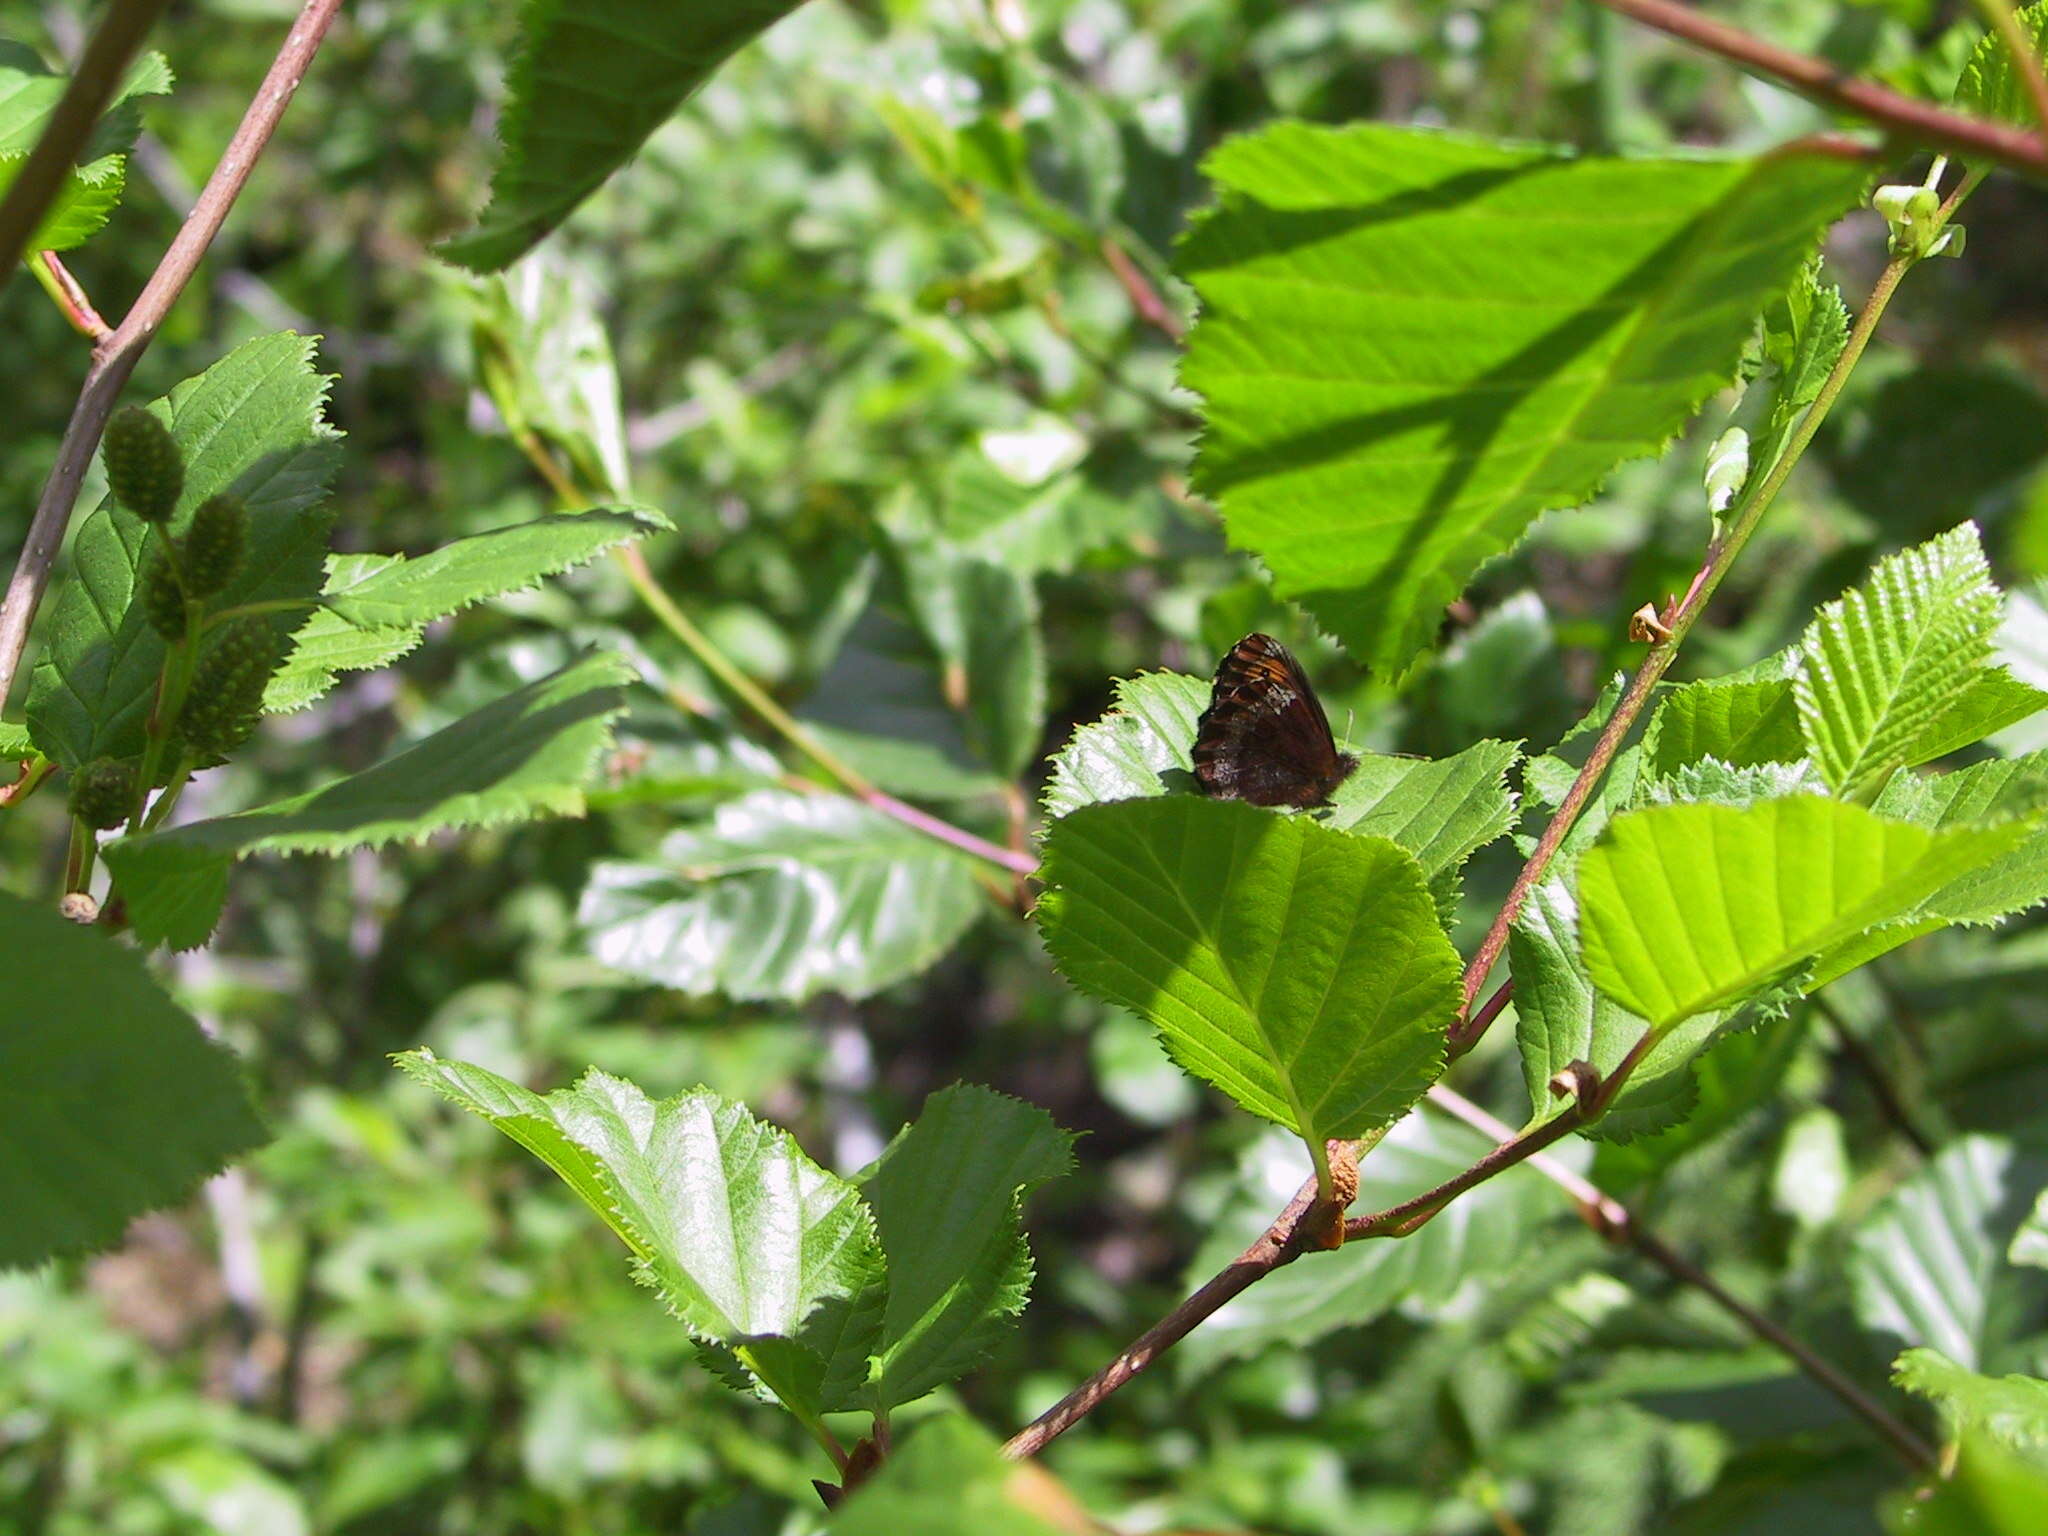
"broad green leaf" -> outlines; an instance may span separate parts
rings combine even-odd
[[[312,371],[313,340],[286,332],[256,337],[152,406],[184,450],[187,476],[171,528],[181,533],[200,501],[231,488],[248,504],[248,552],[240,572],[216,601],[216,607],[311,598],[319,591],[330,517],[321,507],[336,459],[334,431],[321,416],[329,379]],[[69,769],[100,756],[137,759],[166,647],[132,599],[149,529],[129,512],[104,502],[81,523],[71,549],[73,571],[54,599],[28,698],[27,718],[38,747]],[[302,623],[302,613],[284,612],[271,617],[280,638]]]
[[[2034,128],[2039,124],[2029,91],[2013,65],[2012,53],[1994,30],[1983,37],[1957,80],[1954,102],[1970,113]],[[2037,4],[2017,11],[2019,20],[2037,61],[2048,53],[2048,4]]]
[[[593,867],[579,914],[595,956],[618,969],[694,995],[723,994],[737,998],[802,998],[827,990],[863,997],[925,969],[945,953],[979,915],[983,904],[970,861],[943,843],[845,797],[763,790],[719,806],[709,824],[679,828],[666,839],[656,863],[606,862]]]
[[[1458,1007],[1458,958],[1440,929],[1422,870],[1412,855],[1384,838],[1354,836],[1240,803],[1172,796],[1083,808],[1057,821],[1046,834],[1039,917],[1047,948],[1064,975],[1082,990],[1145,1015],[1181,1066],[1221,1088],[1247,1110],[1298,1132],[1319,1157],[1325,1138],[1355,1136],[1393,1121],[1417,1099],[1442,1068],[1443,1034]]]
[[[1709,1143],[1772,1100],[1807,1037],[1810,1013],[1791,1009],[1781,1014],[1743,1015],[1712,1035],[1689,1064],[1688,1085],[1682,1092],[1658,1092],[1659,1084],[1648,1084],[1651,1093],[1640,1099],[1625,1091],[1617,1107],[1590,1132],[1599,1142],[1593,1172],[1601,1186],[1623,1192],[1657,1177],[1690,1152]],[[1687,1034],[1687,1027],[1673,1031],[1673,1039]]]
[[[1158,672],[1116,681],[1111,712],[1077,728],[1066,746],[1056,754],[1041,804],[1049,818],[1060,818],[1086,805],[1163,795],[1171,788],[1193,786],[1190,750],[1199,716],[1209,703],[1211,684],[1206,680],[1176,673]],[[1187,776],[1169,784],[1168,775]]]
[[[1971,1433],[1982,1433],[2006,1448],[2041,1461],[2048,1460],[2048,1382],[2033,1376],[2011,1375],[1994,1378],[1963,1367],[1933,1348],[1919,1347],[1905,1350],[1893,1364],[1892,1385],[1932,1402],[1941,1413],[1945,1440],[1956,1441]]]
[[[1046,665],[1036,592],[1028,579],[1000,565],[967,557],[937,543],[899,545],[904,591],[922,630],[944,664],[944,691],[964,712],[969,739],[979,756],[1006,779],[1014,779],[1037,752],[1046,708]]]
[[[1929,762],[1972,745],[2029,720],[2048,705],[2048,694],[2020,680],[2002,666],[1980,668],[1929,728],[1914,754],[1922,762]]]
[[[1018,477],[996,461],[1001,449],[984,444],[960,452],[946,467],[937,495],[936,529],[965,553],[1000,564],[1025,576],[1071,572],[1088,552],[1110,545],[1148,540],[1166,520],[1164,499],[1156,483],[1158,465],[1104,453],[1081,468],[1044,479]]]
[[[804,1341],[815,1329],[844,1345],[849,1317],[871,1335],[884,1268],[873,1218],[854,1186],[812,1163],[789,1134],[703,1087],[654,1102],[633,1084],[592,1069],[573,1086],[541,1096],[480,1067],[440,1059],[424,1048],[397,1057],[400,1067],[466,1110],[481,1116],[544,1161],[623,1239],[635,1261],[635,1272],[696,1339],[733,1347],[760,1362],[763,1384],[792,1406],[815,1415],[825,1359]],[[788,1341],[794,1348],[769,1348],[769,1341]]]
[[[591,656],[480,709],[368,770],[269,806],[113,842],[105,848],[140,940],[184,949],[204,942],[221,914],[231,862],[257,852],[335,853],[399,841],[418,841],[438,832],[530,820],[544,815],[579,816],[585,807],[581,785],[611,738],[610,721],[624,706],[623,690],[632,670],[616,657]]]
[[[33,48],[0,37],[0,155],[27,156],[41,136],[50,115],[68,85],[68,78],[51,70]],[[106,111],[88,141],[80,160],[86,163],[130,150],[140,129],[139,96],[167,94],[173,79],[163,54],[149,50],[132,60]]]
[[[58,915],[55,909],[0,892],[0,955],[8,956],[0,1002],[0,1240],[0,1269],[114,1244],[137,1214],[187,1197],[203,1178],[265,1139],[234,1057],[205,1038],[195,1021],[162,991],[133,950]]]
[[[1858,807],[1805,794],[1740,808],[1704,804],[1655,807],[1619,815],[1579,863],[1579,899],[1586,970],[1600,991],[1661,1029],[1699,1013],[1733,1004],[1786,976],[1810,957],[1866,931],[1910,916],[1931,894],[2004,856],[2029,834],[2022,823],[1934,831],[1880,818]]]
[[[1613,1070],[1651,1027],[1646,1020],[1595,988],[1580,959],[1578,916],[1569,887],[1553,880],[1531,891],[1510,935],[1509,964],[1515,987],[1516,1035],[1531,1105],[1528,1125],[1541,1124],[1571,1106],[1573,1100],[1550,1092],[1551,1079],[1576,1061],[1585,1061],[1603,1075]],[[1613,1109],[1589,1133],[1598,1137],[1627,1139],[1674,1125],[1692,1109],[1698,1095],[1691,1068],[1694,1060],[1732,1018],[1732,1009],[1704,1011],[1667,1034],[1640,1063]]]
[[[527,589],[622,544],[666,528],[668,520],[648,508],[597,508],[578,514],[546,517],[459,539],[423,556],[330,555],[322,605],[293,635],[293,649],[266,689],[265,706],[270,712],[286,712],[307,706],[333,686],[340,671],[380,668],[417,647],[428,624],[484,600]]]
[[[1474,851],[1507,832],[1515,816],[1515,797],[1506,787],[1506,773],[1520,758],[1519,743],[1486,740],[1446,759],[1430,759],[1362,754],[1358,766],[1333,795],[1327,825],[1353,834],[1384,837],[1414,854],[1436,898],[1440,915],[1448,919],[1456,909],[1457,873]]]
[[[1206,402],[1195,486],[1220,501],[1231,544],[1260,556],[1281,595],[1302,604],[1361,661],[1394,675],[1432,640],[1441,612],[1485,561],[1511,548],[1538,513],[1584,502],[1620,461],[1657,452],[1734,369],[1757,312],[1788,285],[1828,224],[1860,194],[1864,169],[1793,149],[1753,160],[1603,160],[1376,124],[1334,128],[1284,123],[1225,142],[1205,163],[1219,200],[1182,243],[1177,267],[1202,300],[1183,378]]]
[[[1732,767],[1799,761],[1807,752],[1790,679],[1719,680],[1691,683],[1674,690],[1660,704],[1645,734],[1646,768],[1655,778],[1666,778],[1687,765],[1709,757]]]
[[[1032,1475],[1003,1458],[993,1437],[972,1420],[950,1413],[923,1421],[873,1478],[854,1491],[831,1517],[826,1528],[834,1536],[1055,1536],[1074,1528],[1068,1515],[1072,1507],[1064,1498],[1053,1522],[1033,1514],[1029,1497]]]
[[[38,754],[25,722],[0,720],[0,758],[11,760],[23,760]]]
[[[2039,829],[2048,806],[2048,750],[2017,758],[1981,762],[1944,774],[1922,775],[1904,771],[1894,776],[1873,804],[1874,813],[1935,830],[2020,819]],[[2028,909],[2048,899],[2048,830],[2033,830],[2008,853],[1932,893],[1918,915],[1947,922],[1986,923]]]
[[[1856,1313],[1865,1326],[1896,1336],[1906,1344],[1925,1346],[1972,1370],[1993,1370],[2009,1358],[2042,1292],[2036,1276],[2008,1267],[2005,1252],[2043,1179],[2043,1169],[2018,1154],[2010,1143],[1982,1135],[1953,1141],[1870,1212],[1852,1235],[1849,1267]]]
[[[1190,1374],[1279,1345],[1299,1348],[1341,1328],[1361,1326],[1396,1306],[1424,1317],[1453,1310],[1466,1283],[1509,1272],[1527,1259],[1535,1231],[1571,1209],[1569,1197],[1538,1172],[1522,1164],[1478,1185],[1409,1237],[1351,1242],[1332,1252],[1311,1254],[1267,1276],[1225,1306],[1175,1349]],[[1399,1121],[1360,1163],[1360,1189],[1352,1214],[1366,1214],[1398,1204],[1461,1174],[1493,1148],[1483,1136],[1442,1115],[1418,1111]],[[1298,1145],[1269,1134],[1247,1149],[1236,1190],[1189,1265],[1188,1282],[1199,1283],[1223,1268],[1258,1235],[1299,1188],[1305,1172]],[[1583,1164],[1583,1149],[1567,1142],[1552,1153],[1573,1165]]]
[[[794,0],[743,0],[721,7],[651,3],[639,0],[595,10],[564,5],[558,0],[526,0],[521,11],[521,40],[509,76],[500,136],[505,152],[493,179],[491,200],[474,231],[441,247],[446,258],[480,273],[502,269],[537,244],[636,152],[644,141],[736,51],[795,8]]]
[[[1636,806],[1705,803],[1742,807],[1762,801],[1797,795],[1825,795],[1828,787],[1809,762],[1769,762],[1737,768],[1715,758],[1707,757],[1679,766],[1671,775],[1637,787]]]
[[[119,156],[108,156],[67,170],[27,245],[28,252],[70,250],[83,243],[106,224],[120,200],[125,184],[125,160]],[[5,194],[27,156],[0,153],[0,196]]]
[[[1025,1304],[1034,1266],[1020,1228],[1021,1199],[1032,1189],[1071,1170],[1071,1139],[1045,1111],[980,1086],[958,1085],[930,1096],[920,1114],[857,1181],[874,1212],[891,1279],[871,1393],[882,1411],[921,1396],[977,1365]]]
[[[2035,1536],[2043,1507],[2048,1507],[2048,1474],[2038,1462],[2007,1452],[1988,1436],[1967,1436],[1957,1448],[1952,1472],[1933,1481],[1931,1488],[1911,1490],[1888,1501],[1886,1529],[1892,1536]]]
[[[1895,770],[1932,760],[1954,736],[1941,720],[1978,679],[1999,623],[2002,598],[1992,585],[1974,524],[1965,524],[1921,546],[1879,562],[1864,585],[1822,608],[1803,637],[1804,665],[1794,684],[1801,723],[1815,761],[1836,791],[1848,799],[1865,799]]]

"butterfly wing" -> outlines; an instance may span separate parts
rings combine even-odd
[[[1205,793],[1215,797],[1240,799],[1256,805],[1308,807],[1322,804],[1355,765],[1355,759],[1338,752],[1326,715],[1302,669],[1285,647],[1269,636],[1254,633],[1240,641],[1223,657],[1213,684],[1210,704],[1199,719],[1192,757],[1196,776]]]

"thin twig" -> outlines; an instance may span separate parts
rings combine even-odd
[[[1698,1266],[1682,1256],[1646,1227],[1622,1204],[1555,1159],[1539,1153],[1528,1158],[1531,1167],[1566,1191],[1588,1221],[1606,1240],[1642,1254],[1678,1280],[1701,1291],[1737,1319],[1758,1338],[1779,1350],[1871,1427],[1909,1462],[1922,1470],[1931,1469],[1935,1458],[1924,1442],[1851,1379],[1765,1315],[1732,1296]],[[1512,1138],[1511,1128],[1456,1092],[1438,1083],[1428,1091],[1431,1104],[1493,1139]]]
[[[1933,1140],[1919,1128],[1886,1069],[1869,1047],[1856,1033],[1828,995],[1822,991],[1808,1001],[1828,1024],[1841,1052],[1862,1076],[1870,1090],[1882,1117],[1924,1158],[1932,1158],[1935,1148]]]
[[[1111,236],[1103,236],[1099,246],[1102,256],[1124,290],[1137,316],[1176,344],[1184,341],[1186,328],[1179,317],[1118,240]]]
[[[2048,139],[2020,128],[1951,112],[1868,81],[1849,79],[1829,62],[1777,46],[1672,0],[1595,0],[1608,9],[1734,63],[1746,71],[1789,88],[1817,102],[1864,118],[1903,139],[1978,161],[1991,162],[2038,177],[2048,172]]]
[[[30,242],[126,73],[130,61],[167,5],[169,0],[115,0],[88,45],[37,142],[0,199],[0,275],[9,275],[27,252]]]
[[[1036,1455],[1051,1441],[1082,1418],[1220,1308],[1266,1274],[1293,1261],[1303,1251],[1307,1232],[1315,1226],[1314,1182],[1307,1183],[1262,1235],[1228,1266],[1195,1291],[1106,1366],[1004,1444],[1003,1453],[1014,1460]]]
[[[0,610],[0,704],[10,693],[34,617],[46,588],[85,473],[118,396],[172,306],[189,281],[250,176],[344,0],[307,0],[196,204],[123,321],[96,349]]]

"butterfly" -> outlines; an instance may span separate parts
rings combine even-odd
[[[1222,659],[1214,679],[1210,703],[1198,720],[1192,756],[1195,775],[1203,791],[1212,797],[1244,800],[1254,805],[1308,808],[1327,804],[1331,794],[1357,766],[1357,757],[1339,752],[1328,719],[1300,665],[1285,647],[1266,634],[1254,633],[1239,641]]]

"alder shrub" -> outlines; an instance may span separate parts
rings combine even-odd
[[[817,1500],[786,1529],[1095,1530],[1071,1488],[1012,1468],[1068,1434],[1047,1465],[1101,1496],[1084,1442],[1151,1370],[1165,1429],[1233,1412],[1199,1383],[1231,1360],[1311,1362],[1335,1332],[1397,1313],[1441,1339],[1440,1366],[1403,1368],[1472,1447],[1453,1485],[1326,1519],[1306,1487],[1273,1495],[1274,1529],[1575,1530],[1569,1463],[1595,1420],[1517,1442],[1517,1384],[1573,1369],[1591,1401],[1789,1386],[1800,1449],[1745,1453],[1614,1419],[1631,1455],[1663,1459],[1655,1506],[1687,1530],[1785,1529],[1825,1495],[1844,1530],[2035,1532],[2048,1501],[2048,1380],[2040,1379],[2048,1207],[2026,1142],[1899,1099],[1873,1032],[1908,1028],[1879,963],[1944,930],[1980,930],[1957,962],[2032,984],[2034,946],[1987,932],[2048,899],[2048,781],[2041,604],[1995,584],[1980,525],[1955,517],[1767,621],[1795,638],[1758,659],[1757,625],[1712,633],[1725,580],[1753,561],[1897,292],[1987,249],[1958,222],[1980,185],[2048,171],[2047,5],[1947,35],[1899,92],[1645,17],[1820,97],[1844,129],[1730,153],[1594,154],[1429,127],[1274,116],[1211,147],[1167,273],[1132,251],[1086,167],[1117,135],[1011,54],[980,103],[877,94],[892,147],[988,245],[976,269],[921,293],[995,373],[1029,371],[991,316],[1025,314],[1144,425],[1094,442],[1031,382],[1031,417],[919,481],[861,490],[857,555],[827,572],[785,560],[817,693],[794,715],[658,571],[681,526],[714,559],[706,522],[640,485],[602,306],[542,245],[725,61],[790,7],[531,7],[511,70],[490,207],[440,254],[473,344],[470,385],[556,506],[402,553],[336,547],[332,482],[349,448],[314,337],[267,328],[146,404],[119,396],[206,244],[174,245],[126,321],[102,322],[62,259],[116,218],[146,100],[172,84],[118,0],[69,85],[31,48],[0,48],[0,252],[94,341],[93,361],[25,538],[0,637],[8,820],[60,801],[69,844],[0,898],[9,1021],[0,1057],[0,1261],[19,1268],[100,1249],[266,1139],[244,1071],[165,984],[170,958],[209,946],[243,877],[282,853],[332,858],[593,814],[633,832],[575,868],[577,942],[610,975],[719,1006],[848,1007],[938,971],[977,928],[1056,972],[1106,1033],[1141,1019],[1175,1069],[1273,1130],[1215,1168],[1185,1299],[1092,1369],[1041,1359],[1023,1427],[962,1406],[1048,1280],[1024,1235],[1035,1191],[1108,1208],[1106,1171],[1048,1109],[978,1082],[939,1087],[865,1166],[827,1167],[761,1107],[703,1085],[662,1098],[601,1059],[566,1087],[424,1046],[395,1054],[403,1074],[501,1131],[566,1183],[659,1301],[632,1324],[686,1338],[738,1426],[786,1413],[808,1439]],[[1632,619],[1591,649],[1627,658],[1557,741],[1491,738],[1548,662],[1509,603],[1474,625],[1470,597],[1543,515],[1572,519],[1620,472],[1684,482],[1686,570],[1630,572]],[[1356,762],[1323,804],[1273,808],[1203,794],[1192,755],[1217,650],[1254,624],[1288,628],[1314,667],[1367,669],[1380,714],[1332,724]],[[1101,678],[1093,717],[1053,719],[1043,589],[1115,585],[1126,551],[1228,567],[1184,661]],[[388,756],[294,761],[290,793],[244,798],[239,763],[419,651],[429,661],[466,611],[546,616],[540,640],[436,705]],[[1825,1258],[1834,1292],[1716,1271],[1711,1231],[1679,1248],[1643,1212],[1714,1148],[1709,1176],[1767,1181],[1786,1248]],[[1073,317],[991,209],[1105,271],[1134,318],[1177,344],[1177,382],[1133,376],[1075,339]],[[1852,1159],[1822,1095],[1816,1019],[1865,1072],[1899,1146]],[[1465,701],[1436,693],[1430,756],[1392,750],[1387,711],[1463,648]],[[1823,248],[1832,230],[1881,231],[1885,263],[1849,304]],[[333,3],[314,0],[279,60],[314,72]],[[1317,1387],[1289,1414],[1333,1440],[1367,1432]],[[1577,1214],[1615,1258],[1545,1268]],[[1136,439],[1172,441],[1117,493],[1102,463]],[[862,474],[795,439],[827,501]],[[1809,1105],[1768,1149],[1742,1129],[1785,1101]],[[233,167],[192,216],[208,238],[241,187]],[[290,93],[264,92],[251,110],[260,151]],[[1647,1503],[1605,1528],[1653,1529]]]

